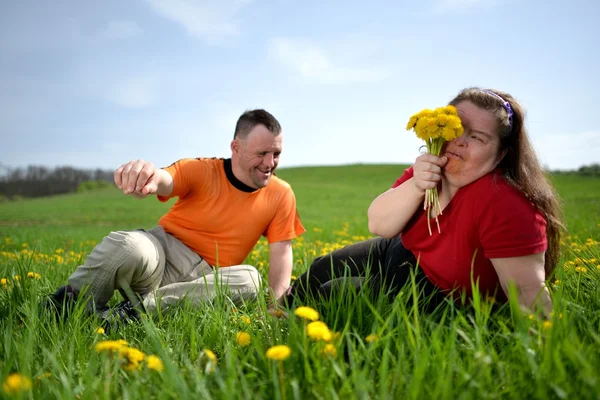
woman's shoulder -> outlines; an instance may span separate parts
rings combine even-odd
[[[521,209],[535,209],[533,204],[522,191],[510,183],[501,169],[496,169],[476,181],[471,186],[469,192],[470,197],[476,197],[479,203],[494,209],[510,210]]]

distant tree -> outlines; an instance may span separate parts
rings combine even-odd
[[[12,199],[26,197],[33,197],[46,196],[73,192],[77,191],[79,186],[84,182],[90,181],[95,182],[88,187],[98,188],[108,186],[113,180],[113,172],[99,169],[93,170],[88,170],[78,169],[71,166],[60,166],[52,169],[44,166],[31,165],[24,168],[18,168],[12,169],[2,165],[0,168],[0,193],[6,198]],[[100,181],[107,184],[98,183]]]

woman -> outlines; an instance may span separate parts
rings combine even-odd
[[[474,288],[505,303],[511,283],[515,284],[521,305],[528,308],[541,307],[545,314],[550,314],[552,304],[545,282],[558,261],[560,236],[563,226],[558,200],[536,156],[524,127],[524,111],[521,105],[508,93],[468,87],[449,103],[456,107],[464,128],[463,136],[445,144],[440,157],[429,154],[420,155],[390,189],[377,197],[368,209],[369,229],[377,238],[353,245],[316,259],[305,274],[298,279],[290,291],[290,297],[303,300],[307,294],[317,294],[333,279],[346,276],[364,276],[372,265],[371,286],[378,294],[384,285],[395,296],[414,274],[424,293],[437,304],[450,294],[456,298],[471,295]],[[438,188],[442,213],[438,215],[441,233],[429,234],[423,203],[426,189]]]

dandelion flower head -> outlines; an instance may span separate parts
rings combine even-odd
[[[315,321],[319,319],[319,313],[314,309],[310,307],[305,306],[301,306],[297,308],[296,307],[295,314],[297,316],[311,321]]]

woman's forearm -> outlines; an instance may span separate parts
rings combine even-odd
[[[369,229],[372,234],[387,238],[400,234],[419,207],[422,207],[424,198],[424,192],[416,187],[414,183],[414,178],[411,178],[396,188],[388,190],[380,195],[373,201],[368,210],[368,219]]]

